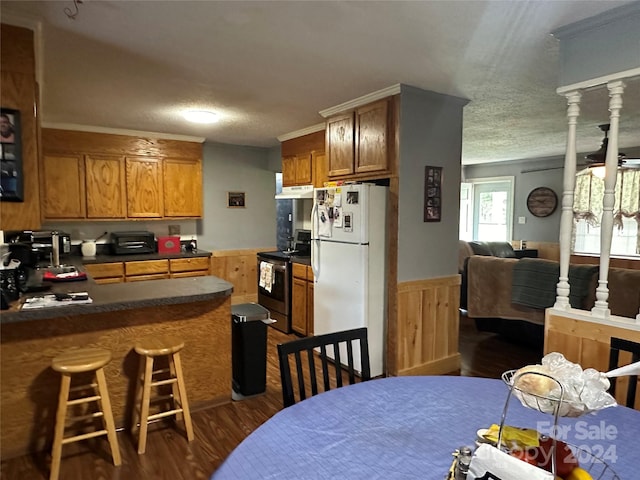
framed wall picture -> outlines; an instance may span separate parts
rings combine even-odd
[[[425,171],[424,209],[424,222],[441,222],[442,202],[442,167],[426,166]]]
[[[16,201],[20,202],[24,201],[23,192],[23,167],[21,145],[21,132],[20,111],[1,107],[0,112],[0,173],[1,177],[0,190],[0,200],[5,201]]]
[[[228,208],[245,208],[245,192],[228,192]]]

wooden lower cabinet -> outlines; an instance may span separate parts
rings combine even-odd
[[[194,257],[190,258],[133,261],[129,262],[119,262],[96,264],[87,264],[83,266],[87,272],[97,284],[103,284],[151,280],[205,276],[210,274],[210,257]]]
[[[293,263],[292,294],[292,330],[301,335],[308,336],[313,335],[313,275],[311,267],[305,265]]]
[[[113,263],[91,264],[84,265],[84,268],[88,274],[92,277],[96,284],[101,284],[120,283],[124,282],[125,275],[124,274],[124,262],[115,262]]]

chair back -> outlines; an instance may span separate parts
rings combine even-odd
[[[612,370],[619,367],[620,355],[621,351],[631,353],[631,364],[640,361],[640,344],[638,343],[623,339],[612,337],[611,340],[609,370]],[[626,401],[625,405],[630,408],[634,408],[638,381],[638,375],[633,375],[628,377],[628,383]],[[615,397],[617,378],[614,377],[610,379],[611,384],[610,393]]]
[[[356,383],[356,371],[354,359],[354,351],[359,350],[361,367],[360,376],[360,381],[370,380],[370,366],[366,328],[348,330],[304,338],[277,345],[278,351],[284,408],[296,403],[294,382],[290,362],[291,357],[295,363],[295,373],[299,400],[304,400],[307,396],[308,387],[312,396],[320,392],[331,390],[332,383],[337,388],[342,387],[345,380],[350,384]],[[320,385],[323,389],[319,390],[319,376],[323,379]],[[355,341],[358,348],[354,348]],[[346,358],[343,357],[346,350]]]

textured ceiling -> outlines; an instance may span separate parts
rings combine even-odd
[[[565,99],[557,95],[559,44],[549,33],[562,26],[630,2],[622,1],[403,1],[372,2],[280,1],[110,1],[84,0],[74,21],[65,16],[64,8],[73,9],[73,1],[1,1],[2,20],[12,23],[42,21],[42,119],[45,124],[71,124],[204,137],[209,141],[263,147],[277,146],[277,136],[323,122],[319,111],[397,83],[402,83],[471,100],[464,110],[463,164],[561,155],[564,151],[566,135]],[[584,95],[578,133],[578,151],[596,151],[602,136],[596,125],[608,122],[607,93],[601,90]],[[640,82],[628,84],[621,121],[620,147],[640,146]],[[224,118],[212,127],[188,124],[177,113],[185,107],[216,109]]]

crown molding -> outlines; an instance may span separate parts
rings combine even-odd
[[[401,91],[401,84],[396,84],[384,89],[376,91],[330,108],[323,110],[319,112],[322,117],[326,118],[342,112],[356,108],[373,102],[393,95],[399,94]]]
[[[321,123],[295,131],[278,136],[277,139],[281,142],[289,140],[295,138],[325,130],[326,126],[325,123]]]
[[[133,136],[170,140],[194,142],[199,143],[204,143],[206,139],[203,137],[198,137],[192,136],[151,132],[103,127],[65,123],[46,122],[42,122],[42,127],[47,128],[86,132]]]

